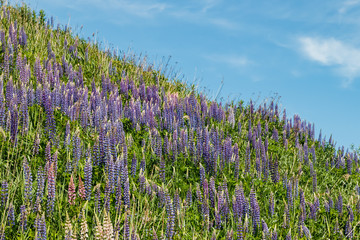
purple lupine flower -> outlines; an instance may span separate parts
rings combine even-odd
[[[128,217],[129,219],[129,216],[126,212],[125,214],[124,229],[124,240],[129,240],[130,238],[130,232],[129,221]]]
[[[48,176],[48,193],[47,210],[49,215],[51,215],[53,213],[55,200],[56,188],[56,182],[54,170],[54,166],[55,165],[51,164],[47,174]]]
[[[45,240],[47,239],[46,226],[45,216],[44,213],[41,217],[41,219],[39,215],[37,215],[37,218],[35,220],[35,226],[37,233],[37,240]]]
[[[306,226],[307,225],[303,224],[301,225],[302,231],[306,237],[307,239],[311,239],[312,237],[310,231]]]
[[[99,145],[99,138],[96,138],[95,142],[92,149],[92,155],[93,163],[96,167],[97,166],[99,165],[101,160],[100,161]]]
[[[289,208],[292,209],[293,207],[293,190],[291,181],[289,180],[287,184],[287,188],[286,186],[287,192],[287,200]]]
[[[175,219],[174,209],[173,206],[169,193],[166,193],[166,205],[167,219],[166,234],[166,238],[168,239],[172,239],[174,235]]]
[[[263,219],[262,221],[262,229],[265,239],[269,238],[270,234],[268,227],[265,221]]]
[[[23,165],[24,178],[25,182],[24,196],[26,204],[31,202],[32,190],[32,176],[31,169],[27,160],[25,156],[24,158]]]
[[[97,210],[99,214],[101,210],[101,199],[100,195],[101,195],[100,189],[100,185],[96,185],[95,187],[96,191],[95,196],[95,207]]]
[[[191,186],[187,192],[186,199],[186,203],[189,208],[192,204],[192,195]]]
[[[12,203],[11,202],[9,208],[8,206],[8,210],[7,221],[9,226],[13,227],[15,224],[15,220],[14,207]]]
[[[275,229],[272,234],[271,240],[277,240],[278,239],[277,236],[278,238],[277,232]]]
[[[37,172],[37,185],[36,200],[38,197],[41,202],[43,197],[45,184],[44,173],[43,168],[40,166]]]
[[[278,131],[275,127],[273,130],[273,134],[272,137],[277,143],[278,141]]]
[[[84,175],[86,198],[88,200],[90,200],[91,196],[92,182],[92,165],[90,157],[86,162],[84,168]]]
[[[276,184],[278,182],[280,177],[279,178],[278,165],[278,161],[276,157],[275,156],[274,160],[271,160],[271,157],[269,162],[270,166],[271,178],[273,182],[274,183]]]
[[[237,240],[244,240],[244,236],[243,231],[242,221],[241,217],[239,217],[237,223]]]
[[[260,208],[257,201],[256,196],[255,190],[252,187],[250,194],[250,198],[251,214],[253,221],[253,225],[254,235],[256,235],[259,229],[260,225]]]
[[[351,222],[349,219],[346,223],[345,228],[345,237],[348,239],[352,239],[353,237],[353,231],[352,227]]]
[[[218,210],[215,208],[215,225],[217,229],[220,229],[221,227],[221,216]]]
[[[336,208],[340,215],[341,213],[342,215],[343,203],[343,199],[341,195],[341,193],[339,193],[338,199],[336,203]]]
[[[12,142],[16,145],[17,145],[17,141],[18,127],[18,121],[19,123],[17,107],[15,105],[10,111],[11,120],[10,124],[10,133]]]
[[[240,160],[238,155],[236,155],[235,158],[235,166],[234,173],[235,179],[238,179],[239,178],[240,166]]]
[[[128,177],[124,184],[124,194],[123,199],[125,207],[128,209],[130,208],[130,193],[129,184],[129,180]]]
[[[76,172],[77,167],[78,169],[78,164],[81,157],[81,140],[79,136],[79,132],[76,132],[74,137],[73,138],[73,156],[72,169],[76,170],[74,171]]]
[[[20,208],[20,227],[22,232],[24,233],[27,229],[27,219],[28,215],[25,205],[21,205]]]
[[[116,186],[114,187],[116,187],[115,200],[115,210],[116,208],[117,212],[119,212],[121,208],[122,196],[122,187],[120,178],[118,177],[116,182]]]
[[[203,166],[202,166],[200,162],[199,172],[200,170],[200,184],[201,186],[205,178],[205,170]]]
[[[351,175],[352,173],[352,161],[353,163],[351,156],[350,158],[349,153],[346,158],[347,173]]]
[[[330,212],[330,209],[329,204],[326,200],[324,203],[324,207],[326,212]]]

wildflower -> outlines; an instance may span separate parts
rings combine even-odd
[[[80,176],[79,177],[79,184],[78,189],[80,198],[83,200],[85,200],[86,196],[84,184]]]
[[[85,191],[86,199],[89,200],[90,200],[91,196],[92,182],[92,164],[90,158],[86,161],[84,168],[84,175],[85,187]]]
[[[68,189],[68,201],[70,205],[74,205],[75,203],[76,194],[75,190],[75,186],[73,178],[73,175],[71,175],[70,181]]]
[[[55,165],[51,164],[49,169],[48,172],[48,203],[47,201],[48,207],[48,213],[50,214],[52,213],[54,208],[55,198],[56,184],[55,186],[56,181],[54,171],[54,166]]]

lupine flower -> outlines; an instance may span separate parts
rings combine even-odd
[[[100,240],[100,239],[104,239],[104,234],[102,225],[98,218],[99,217],[95,214],[96,221],[95,234],[94,232],[95,238],[95,239]]]
[[[72,240],[73,231],[72,229],[72,225],[67,212],[66,213],[65,229],[65,239],[68,240]]]
[[[134,178],[135,178],[137,169],[137,160],[135,154],[135,152],[132,160],[131,173],[131,174],[133,177]]]
[[[43,197],[44,192],[45,182],[44,176],[44,172],[42,167],[39,167],[37,174],[37,187],[36,198],[40,198],[39,199],[41,202]]]
[[[202,185],[203,182],[205,178],[205,170],[203,166],[202,166],[200,162],[200,169],[199,167],[200,175],[200,184]]]
[[[15,224],[15,220],[14,207],[12,203],[11,202],[9,208],[8,206],[8,210],[7,221],[9,226],[13,227]]]
[[[345,228],[345,237],[348,239],[352,239],[353,237],[353,231],[352,227],[351,222],[349,219],[346,223]]]
[[[301,225],[302,231],[307,239],[311,239],[312,237],[310,231],[306,226],[307,225],[303,224]]]
[[[237,240],[243,240],[244,238],[243,230],[242,221],[241,217],[239,217],[237,223]]]
[[[169,194],[167,192],[166,194],[166,204],[167,220],[166,235],[167,239],[172,239],[174,234],[175,220],[175,216],[172,202]]]
[[[188,191],[187,190],[186,201],[187,205],[189,208],[192,204],[192,198],[191,185]]]
[[[25,185],[24,189],[25,193],[24,194],[26,204],[31,202],[32,182],[32,175],[30,167],[28,162],[26,158],[27,157],[24,157],[23,166],[24,175]]]
[[[278,142],[278,132],[276,128],[275,129],[274,127],[273,132],[272,138],[277,142]]]
[[[291,236],[291,231],[289,231],[289,232],[286,236],[286,240],[291,240],[292,239]]]
[[[250,199],[251,213],[253,221],[253,225],[254,235],[256,235],[260,226],[260,209],[256,198],[256,194],[253,188],[252,187],[250,194]]]
[[[73,178],[73,175],[71,175],[70,182],[68,188],[68,201],[70,205],[74,205],[75,203],[76,194],[75,190],[75,186]]]
[[[79,177],[79,184],[78,189],[80,198],[83,200],[85,200],[86,196],[85,187],[83,182],[80,176]]]
[[[341,192],[338,197],[338,199],[336,203],[336,208],[340,215],[341,213],[342,215],[343,203],[343,199],[341,195]]]
[[[277,232],[275,229],[272,234],[271,240],[277,240],[278,239],[277,236],[278,238]]]
[[[113,232],[114,232],[112,223],[108,212],[106,210],[105,212],[103,222],[103,229],[104,239],[109,240],[113,239]]]
[[[81,140],[79,136],[79,134],[78,132],[74,134],[73,141],[73,159],[72,168],[76,170],[78,166],[78,163],[81,157]]]
[[[95,186],[96,191],[95,196],[95,207],[98,211],[99,214],[101,210],[101,205],[100,190],[100,186],[99,184]]]
[[[129,217],[127,213],[125,213],[125,217],[124,228],[124,240],[129,240],[130,238],[130,232],[129,221],[128,217]]]
[[[48,172],[48,200],[47,205],[48,203],[48,209],[47,209],[49,214],[51,215],[53,211],[54,208],[55,198],[56,185],[55,184],[56,182],[54,170],[54,166],[55,165],[51,164],[49,169]]]
[[[267,225],[265,221],[263,219],[262,221],[262,231],[264,235],[264,236],[266,240],[270,235],[270,233]]]
[[[20,227],[22,232],[24,233],[27,229],[27,221],[28,213],[25,205],[21,205],[20,208]]]
[[[35,220],[35,228],[37,232],[37,238],[34,239],[41,240],[45,240],[47,239],[46,228],[45,215],[43,214],[40,218],[39,214],[38,214]]]
[[[88,200],[90,200],[91,196],[92,182],[92,164],[90,158],[86,161],[84,168],[84,175],[86,198]]]

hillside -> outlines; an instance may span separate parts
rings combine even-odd
[[[118,56],[111,50],[103,51],[97,43],[78,38],[69,27],[55,26],[52,19],[47,17],[43,11],[37,13],[25,6],[17,7],[2,5],[0,13],[0,70],[0,239],[311,239],[359,239],[360,203],[358,153],[335,147],[331,138],[327,140],[321,136],[315,136],[315,127],[298,116],[289,117],[274,101],[256,107],[251,101],[247,106],[244,102],[218,103],[176,79],[167,79],[162,72],[143,61],[139,63],[134,57]]]

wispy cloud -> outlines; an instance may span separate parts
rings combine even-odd
[[[202,4],[202,8],[201,10],[202,12],[206,12],[211,9],[213,8],[220,3],[220,0],[203,0],[199,2]]]
[[[154,17],[155,15],[164,11],[170,6],[165,3],[156,1],[152,1],[136,0],[132,1],[128,0],[74,0],[69,4],[74,8],[80,8],[84,6],[90,5],[94,6],[100,10],[109,11],[107,10],[117,11],[120,13],[125,13],[136,16],[146,18]]]
[[[210,18],[209,17],[208,22],[214,25],[223,29],[231,30],[235,30],[240,28],[239,27],[238,24],[234,22],[224,18]]]
[[[360,5],[360,0],[347,0],[349,1],[345,1],[339,9],[338,11],[340,14],[344,14],[349,10],[352,8],[356,7],[356,6]]]
[[[247,58],[248,57],[236,55],[230,54],[229,55],[223,54],[214,54],[212,55],[208,55],[204,56],[205,58],[206,59],[214,62],[226,64],[232,67],[237,68],[241,68],[248,65],[254,63]]]
[[[331,38],[299,37],[300,48],[304,55],[310,59],[323,65],[330,66],[334,66],[340,75],[345,78],[342,83],[342,87],[348,87],[352,83],[355,78],[360,76],[360,49],[354,47],[341,41]]]

